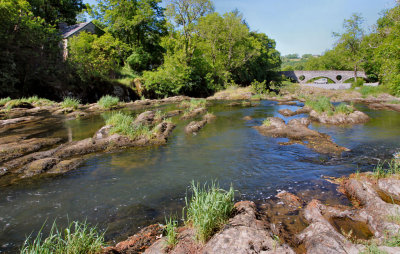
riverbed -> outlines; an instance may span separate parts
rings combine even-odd
[[[370,116],[371,120],[367,124],[347,126],[330,126],[312,123],[311,128],[330,135],[336,143],[352,150],[339,156],[322,155],[302,145],[291,145],[283,146],[278,143],[288,140],[262,136],[252,126],[261,125],[265,117],[278,116],[287,121],[300,115],[293,117],[284,117],[277,112],[281,109],[288,108],[295,111],[301,104],[294,106],[280,105],[271,101],[254,102],[255,107],[229,106],[223,102],[215,102],[207,110],[216,115],[217,119],[203,128],[197,135],[185,134],[184,127],[189,121],[179,121],[177,117],[172,120],[178,125],[166,145],[155,147],[137,148],[111,153],[104,153],[93,156],[75,171],[55,177],[20,181],[12,185],[0,186],[0,252],[15,251],[29,233],[36,234],[46,221],[45,232],[54,220],[62,227],[74,220],[86,221],[106,231],[106,240],[119,240],[133,234],[143,227],[156,222],[164,223],[165,218],[175,214],[180,215],[191,180],[203,183],[217,180],[223,188],[227,188],[232,184],[237,191],[236,199],[262,202],[275,196],[278,190],[286,190],[295,193],[308,193],[310,197],[317,194],[323,200],[340,203],[348,202],[346,198],[336,191],[333,185],[323,180],[323,176],[339,176],[370,170],[380,161],[391,158],[394,153],[400,150],[400,120],[399,113],[388,111],[373,111],[362,105],[355,106]],[[67,120],[60,118],[51,119],[47,122],[24,129],[9,130],[1,136],[30,131],[36,136],[60,137],[66,140],[80,140],[92,136],[103,125],[110,112],[84,119]],[[158,108],[165,111],[176,109],[175,105],[166,105]],[[145,110],[124,110],[135,115]],[[246,116],[251,116],[253,120],[242,120]]]

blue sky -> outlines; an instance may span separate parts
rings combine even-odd
[[[382,10],[395,7],[395,0],[214,0],[215,10],[221,14],[232,10],[236,8],[241,12],[252,30],[265,33],[271,38],[275,39],[277,43],[277,49],[284,55],[292,53],[297,53],[301,55],[306,53],[319,54],[332,47],[335,41],[331,34],[334,32],[341,32],[342,28],[343,20],[350,17],[354,13],[359,13],[365,18],[365,27],[367,28],[374,24],[379,17]],[[92,4],[96,2],[95,0],[84,0]]]

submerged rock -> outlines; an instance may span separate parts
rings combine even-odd
[[[263,135],[267,136],[276,137],[288,138],[291,142],[283,144],[290,144],[297,143],[302,144],[320,153],[328,154],[337,153],[341,153],[345,151],[350,151],[347,148],[339,146],[332,141],[329,135],[317,132],[317,131],[309,129],[308,126],[310,124],[310,120],[306,118],[294,119],[287,124],[281,119],[276,117],[270,117],[268,126],[265,125],[253,127],[256,129]]]
[[[196,133],[201,129],[208,123],[209,123],[215,119],[216,119],[216,116],[212,114],[208,113],[209,114],[204,115],[201,121],[193,121],[188,124],[185,128],[185,132],[189,134],[190,133]]]

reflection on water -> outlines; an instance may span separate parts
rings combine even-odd
[[[59,224],[64,225],[70,220],[85,220],[107,230],[108,239],[122,238],[137,231],[139,227],[155,222],[163,222],[165,216],[174,213],[180,213],[188,186],[192,180],[203,182],[217,179],[223,187],[227,187],[232,183],[238,191],[238,199],[265,200],[275,195],[278,189],[298,193],[306,197],[323,191],[326,196],[338,195],[332,187],[327,188],[321,179],[323,175],[338,176],[354,172],[357,169],[369,171],[378,160],[388,158],[400,147],[400,119],[398,113],[386,111],[372,111],[362,106],[358,106],[373,118],[366,125],[346,126],[330,126],[313,124],[312,128],[330,134],[338,144],[353,149],[341,157],[332,157],[318,154],[300,145],[281,146],[277,143],[285,140],[261,136],[252,126],[261,124],[264,118],[271,116],[281,116],[277,111],[283,108],[297,109],[296,106],[278,105],[274,102],[262,101],[254,107],[247,108],[237,107],[226,107],[218,103],[209,108],[218,118],[212,123],[207,125],[196,135],[186,135],[183,130],[188,121],[179,122],[167,145],[154,148],[135,148],[115,153],[100,154],[90,158],[77,170],[65,175],[28,182],[22,182],[16,185],[0,188],[0,250],[9,250],[19,244],[33,230],[37,231],[46,220],[52,222],[55,218]],[[54,124],[37,127],[35,129],[46,129],[46,134],[39,135],[55,136],[77,140],[90,137],[102,126],[109,115],[105,114],[87,119],[66,121],[54,120]],[[246,122],[242,118],[249,115],[254,119]],[[174,106],[168,106],[167,110],[172,110]]]

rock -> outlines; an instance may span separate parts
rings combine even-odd
[[[59,159],[57,158],[46,158],[38,160],[37,160],[30,163],[24,168],[22,169],[23,173],[23,174],[22,178],[31,177],[42,173],[47,171],[53,167],[53,166],[59,162]]]
[[[289,144],[297,143],[305,145],[310,148],[320,153],[329,154],[334,154],[341,153],[345,151],[350,151],[347,148],[339,146],[332,141],[329,135],[327,135],[308,128],[309,120],[305,118],[303,119],[292,119],[287,126],[282,119],[275,117],[268,118],[270,124],[268,126],[264,125],[255,127],[262,135],[274,137],[281,137],[290,139]]]
[[[176,103],[181,102],[186,100],[190,100],[191,98],[187,96],[173,96],[175,97],[170,97],[162,99],[161,101],[165,103]]]
[[[368,104],[368,107],[375,110],[389,110],[396,111],[400,112],[400,102],[398,105],[397,103],[395,104],[390,103],[378,102],[379,103],[374,103]]]
[[[246,116],[242,118],[244,119],[242,120],[249,121],[253,119],[251,116]]]
[[[310,112],[310,116],[312,120],[317,121],[321,123],[328,124],[335,124],[333,125],[342,124],[355,124],[364,123],[369,121],[369,116],[364,113],[360,111],[354,111],[353,113],[347,114],[335,114],[331,116],[330,116],[326,113],[324,113],[320,114],[313,110]]]
[[[74,158],[76,159],[65,160],[58,163],[54,166],[48,171],[46,172],[49,174],[60,174],[68,172],[73,170],[80,166],[83,163],[84,159],[82,158]]]
[[[285,191],[281,191],[275,196],[280,199],[288,206],[290,206],[296,208],[296,209],[302,206],[303,204],[303,203],[300,198],[293,194]]]
[[[18,108],[31,109],[35,107],[31,104],[27,102],[20,102],[16,103],[16,102],[12,100],[8,102],[7,102],[4,107],[7,108]]]
[[[41,117],[28,116],[26,117],[22,117],[10,119],[2,120],[0,120],[0,128],[4,127],[8,127],[11,125],[23,124],[28,122],[37,121],[41,120],[43,118]]]
[[[363,250],[363,246],[358,246],[352,243],[348,240],[341,234],[337,232],[333,226],[325,219],[321,212],[325,208],[320,202],[316,200],[312,200],[307,206],[304,212],[304,216],[311,224],[301,233],[297,237],[300,242],[304,244],[307,251],[306,253],[331,253],[358,254]]]
[[[289,109],[282,109],[277,112],[284,116],[292,116],[296,114],[296,113]]]
[[[8,170],[7,168],[1,167],[0,168],[0,176],[2,176],[6,174],[7,174]]]
[[[62,140],[59,138],[31,138],[33,139],[21,140],[17,142],[2,144],[0,146],[0,163],[7,161],[11,159],[17,158],[25,155],[39,150],[45,147],[51,146],[57,144]]]
[[[165,114],[165,117],[168,118],[176,116],[181,114],[184,112],[181,110],[172,110],[174,111],[170,111]]]
[[[104,126],[98,130],[95,134],[93,138],[96,139],[103,139],[108,137],[109,135],[109,133],[112,127],[111,125],[108,125]]]
[[[185,128],[185,132],[189,134],[192,133],[196,133],[202,128],[206,125],[207,121],[203,120],[201,121],[193,121],[188,124]]]
[[[282,101],[277,104],[279,105],[297,105],[297,102],[293,101]]]
[[[155,115],[155,111],[146,111],[137,116],[134,122],[134,124],[150,125],[154,123]]]
[[[192,118],[193,118],[201,114],[204,114],[207,110],[204,108],[197,108],[189,112],[184,114],[180,119],[182,120],[186,120]]]
[[[278,111],[278,112],[284,116],[288,117],[297,115],[301,114],[305,114],[310,112],[311,110],[311,109],[307,107],[304,107],[299,109],[294,112],[292,110],[288,109],[282,109]]]
[[[388,195],[394,198],[395,199],[400,200],[400,180],[398,179],[384,178],[378,180],[378,185],[379,189],[383,191]]]
[[[135,253],[142,253],[158,239],[163,234],[164,228],[158,224],[154,224],[140,230],[140,232],[130,237],[126,240],[118,243],[115,247],[109,247],[105,249],[102,253],[107,254],[113,254],[118,253],[122,254]]]
[[[209,123],[216,119],[217,118],[214,114],[208,113],[207,114],[203,116],[203,120],[207,121],[207,123]]]

